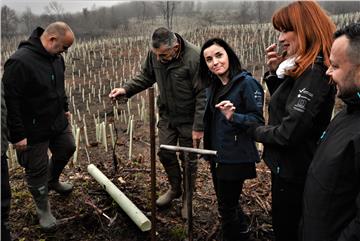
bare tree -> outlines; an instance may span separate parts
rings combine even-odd
[[[34,27],[35,23],[35,16],[32,12],[30,7],[27,7],[25,11],[21,16],[21,22],[24,24],[26,33],[30,33]]]
[[[238,14],[234,17],[236,17],[237,22],[242,23],[240,24],[248,23],[250,18],[251,18],[251,13],[249,13],[250,5],[250,3],[245,1],[241,1],[240,3],[239,1],[239,9]]]
[[[17,18],[14,10],[4,5],[1,9],[1,31],[3,36],[9,36],[15,33],[17,26],[18,20]]]
[[[195,3],[192,1],[181,1],[179,4],[181,5],[177,8],[180,10],[180,13],[186,16],[190,16],[194,13],[195,9]],[[179,11],[176,12],[179,13]]]
[[[216,20],[214,11],[206,11],[206,12],[202,14],[202,19],[206,24],[207,25],[212,25],[215,21]]]
[[[45,10],[49,16],[50,15],[60,16],[64,14],[64,7],[61,5],[62,4],[55,1],[50,1],[48,6],[45,7]]]
[[[141,2],[142,6],[142,21],[144,21],[147,17],[147,10],[146,12],[147,7],[147,3],[144,1]]]
[[[179,3],[175,1],[165,1],[163,2],[159,2],[157,5],[159,9],[160,9],[164,19],[166,21],[166,25],[168,29],[172,29],[173,19],[174,12],[177,4]]]
[[[85,19],[86,21],[89,15],[89,10],[86,8],[82,8],[82,12],[83,16]]]

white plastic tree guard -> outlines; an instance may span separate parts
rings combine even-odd
[[[128,199],[126,195],[122,192],[93,164],[89,164],[87,169],[91,176],[95,178],[95,179],[110,195],[119,205],[135,224],[139,227],[142,232],[151,230],[151,223],[149,219]]]

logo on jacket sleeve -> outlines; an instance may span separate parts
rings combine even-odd
[[[258,108],[262,108],[263,104],[263,95],[261,91],[257,90],[254,92],[254,97],[256,101],[256,104]]]
[[[297,96],[297,101],[295,105],[294,104],[293,109],[300,112],[304,112],[306,110],[306,106],[308,102],[310,102],[313,96],[313,94],[304,88],[300,90]]]

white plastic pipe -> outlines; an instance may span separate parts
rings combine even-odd
[[[149,219],[127,198],[125,194],[118,189],[94,164],[89,164],[87,169],[91,176],[95,178],[95,179],[110,195],[119,205],[135,224],[139,227],[142,232],[151,230],[151,223]]]
[[[76,165],[78,161],[77,158],[78,160],[78,154],[80,146],[80,128],[78,127],[76,127],[75,136],[75,140],[76,150],[73,156],[73,164]]]

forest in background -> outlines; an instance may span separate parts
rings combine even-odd
[[[91,8],[83,8],[82,11],[75,13],[69,13],[64,7],[61,1],[51,1],[44,9],[45,14],[34,14],[30,7],[23,12],[18,12],[14,9],[2,4],[1,11],[1,37],[11,37],[15,35],[29,35],[35,26],[45,26],[54,21],[61,20],[66,22],[71,26],[78,37],[84,38],[108,35],[119,35],[124,36],[143,34],[146,30],[150,33],[152,29],[147,29],[136,28],[135,26],[147,25],[146,23],[153,25],[164,25],[176,31],[180,31],[189,27],[190,22],[194,28],[216,25],[260,23],[270,22],[273,12],[278,8],[288,3],[290,1],[146,1],[120,2],[110,7],[104,7],[96,8],[95,5]],[[318,3],[332,15],[360,11],[360,1],[321,1]]]

